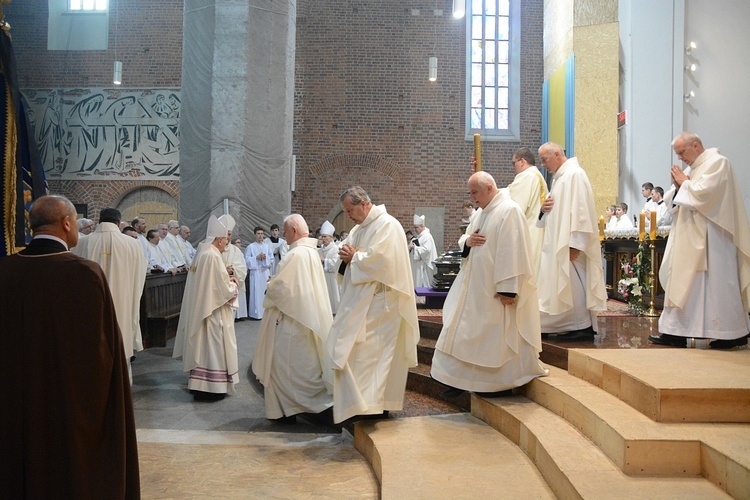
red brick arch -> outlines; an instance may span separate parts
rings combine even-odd
[[[318,178],[324,174],[333,170],[338,169],[356,167],[366,167],[382,173],[392,179],[395,179],[400,169],[397,163],[376,155],[362,154],[335,154],[322,159],[310,166],[310,173],[314,178]]]

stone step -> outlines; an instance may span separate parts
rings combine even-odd
[[[448,388],[439,382],[431,378],[430,373],[431,366],[428,364],[420,363],[417,367],[411,368],[407,379],[407,389],[416,392],[423,394],[429,397],[449,403],[463,410],[468,411],[470,407],[470,393],[467,392],[458,397],[449,399],[442,397],[442,393]]]
[[[728,494],[715,484],[700,476],[682,477],[648,477],[628,476],[595,444],[564,419],[527,398],[520,396],[505,398],[484,398],[472,396],[472,414],[497,429],[519,446],[533,461],[558,498],[570,499],[581,498],[587,499],[682,498],[731,498]]]
[[[563,418],[600,448],[605,455],[625,473],[632,476],[703,476],[737,498],[747,498],[750,492],[750,424],[660,423],[654,421],[605,391],[554,367],[549,367],[551,376],[535,379],[523,388],[526,397]]]
[[[421,337],[419,342],[417,346],[417,350],[418,362],[422,364],[431,365],[432,358],[434,354],[435,346],[437,341],[433,339]]]
[[[652,419],[659,422],[750,422],[750,350],[726,351],[694,349],[662,349],[654,350],[632,349],[603,350],[591,349],[571,349],[568,355],[568,370],[570,374],[599,387],[616,396]]]
[[[437,340],[442,329],[442,318],[432,320],[428,319],[420,318],[419,323],[420,337],[425,338]]]
[[[466,413],[449,415],[357,422],[355,426],[354,445],[370,463],[380,484],[380,499],[416,498],[555,498],[554,494],[530,459],[511,441],[483,422]]]

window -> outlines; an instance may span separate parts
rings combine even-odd
[[[520,0],[470,0],[467,16],[467,138],[478,132],[485,138],[499,140],[504,139],[519,140],[520,99],[519,78],[520,45],[519,40],[520,23],[519,18]]]
[[[68,0],[68,7],[70,11],[108,11],[108,0]]]

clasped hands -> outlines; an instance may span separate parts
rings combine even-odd
[[[350,263],[356,251],[356,250],[351,244],[344,243],[339,250],[339,259],[348,264]]]

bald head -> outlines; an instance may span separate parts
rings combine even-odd
[[[474,203],[481,208],[485,208],[489,203],[497,194],[499,191],[497,187],[496,182],[492,176],[485,171],[480,171],[473,174],[469,179],[467,185],[469,192],[471,202]]]
[[[33,202],[29,214],[29,220],[32,231],[34,235],[46,234],[58,237],[67,243],[69,248],[74,247],[78,241],[78,237],[77,216],[75,207],[68,199],[63,196],[55,195],[49,195],[40,198]]]
[[[285,218],[283,223],[284,231],[284,236],[288,244],[292,244],[299,239],[309,236],[309,228],[303,217],[299,214],[291,214]]]

